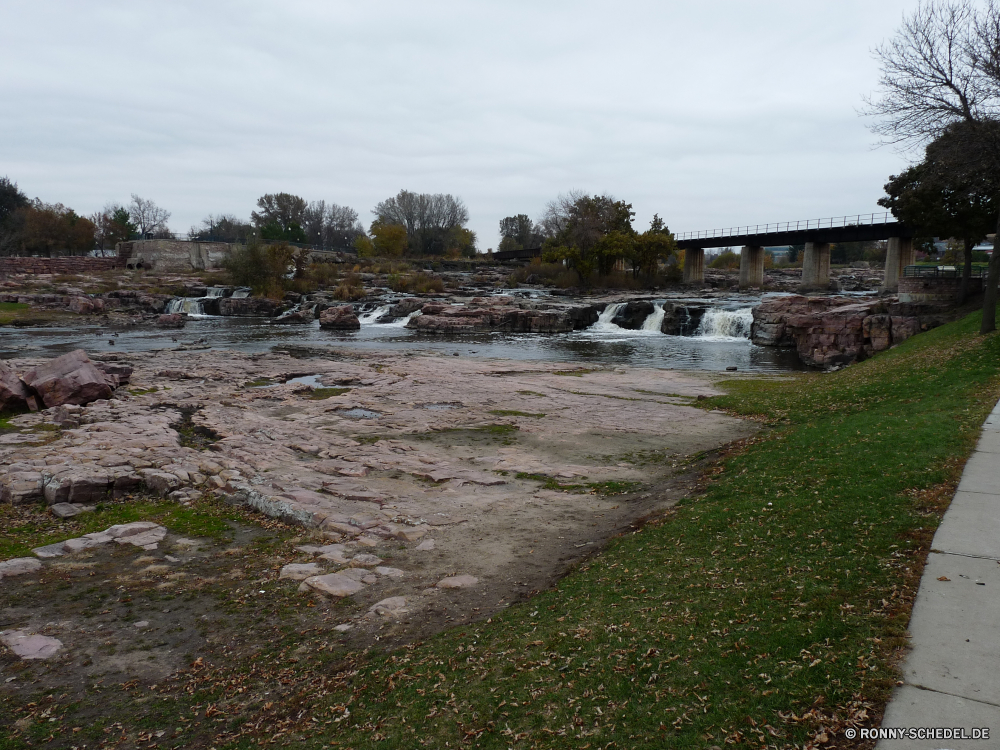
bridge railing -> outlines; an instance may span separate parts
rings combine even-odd
[[[959,278],[963,275],[961,266],[955,265],[912,265],[904,267],[903,276],[910,278]],[[971,269],[971,278],[983,278],[987,275],[988,264],[974,264]]]
[[[742,226],[679,233],[675,234],[675,240],[687,240],[710,239],[723,237],[744,236],[808,230],[840,228],[891,223],[897,221],[889,211],[877,213],[850,215],[834,217]]]

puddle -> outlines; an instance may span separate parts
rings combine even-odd
[[[371,410],[360,408],[350,408],[352,409],[336,410],[334,413],[339,416],[356,419],[376,419],[381,416],[381,413]]]
[[[314,387],[323,387],[323,385],[320,381],[321,375],[307,375],[293,378],[286,381],[286,384],[299,384]]]

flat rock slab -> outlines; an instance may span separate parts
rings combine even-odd
[[[0,579],[5,577],[26,574],[36,572],[42,568],[42,564],[38,559],[32,558],[17,558],[0,562]]]
[[[156,527],[139,533],[116,537],[115,541],[120,544],[132,544],[147,549],[155,549],[157,544],[164,539],[167,533],[167,529],[163,527],[158,526]]]
[[[321,576],[314,576],[304,580],[302,584],[319,593],[338,598],[349,596],[364,589],[364,584],[346,576],[335,573]]]
[[[75,503],[62,502],[52,505],[49,509],[52,514],[59,518],[69,518],[87,512],[91,512],[95,510],[95,506],[91,506]]]
[[[375,568],[375,572],[382,576],[399,579],[405,577],[405,571],[396,568],[380,566]]]
[[[435,543],[434,539],[426,539],[414,548],[419,551],[429,551],[435,549]]]
[[[64,542],[61,542],[32,549],[32,551],[38,558],[45,559],[50,559],[62,556],[66,554],[66,551],[64,547],[65,543]]]
[[[472,586],[478,583],[478,579],[470,575],[460,575],[443,579],[436,584],[437,587],[443,589],[457,589]]]
[[[0,642],[9,647],[15,655],[25,660],[42,659],[47,659],[55,655],[63,646],[62,642],[57,639],[32,633],[26,630],[14,630],[10,631],[0,631]]]
[[[359,553],[350,560],[350,565],[353,567],[370,567],[378,565],[382,562],[382,559],[374,555],[367,553]]]
[[[303,564],[289,564],[282,567],[279,575],[279,579],[303,580],[321,574],[321,569],[319,565],[315,563],[307,563]]]

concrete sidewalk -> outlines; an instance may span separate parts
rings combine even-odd
[[[935,535],[916,598],[909,627],[912,648],[903,667],[903,686],[896,688],[882,723],[883,727],[945,727],[970,729],[988,727],[991,731],[989,740],[881,740],[877,746],[881,750],[904,748],[951,750],[1000,748],[1000,540],[1000,402],[985,421],[977,448],[967,463],[958,490]]]

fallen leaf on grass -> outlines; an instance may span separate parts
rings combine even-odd
[[[951,580],[951,579],[946,576],[941,576],[936,579],[939,581],[943,581],[947,582]]]

